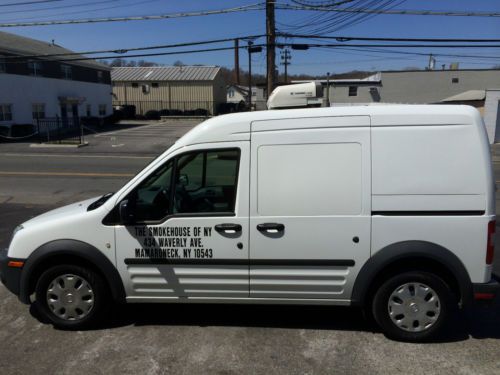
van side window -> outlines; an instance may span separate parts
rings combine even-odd
[[[134,214],[136,222],[157,221],[171,214],[170,203],[170,193],[172,176],[173,164],[172,160],[170,160],[154,172],[141,183],[133,192],[129,200],[134,208]]]
[[[204,151],[185,154],[179,157],[177,162],[175,188],[173,209],[173,213],[192,213],[196,214],[205,213],[233,213],[234,209],[237,187],[237,177],[239,161],[239,151],[234,149],[229,150]]]
[[[238,149],[226,149],[189,152],[170,160],[160,167],[143,181],[128,195],[129,207],[133,212],[135,222],[156,222],[175,214],[193,214],[216,213],[230,214],[234,213],[237,187],[237,177],[239,165],[240,153]]]

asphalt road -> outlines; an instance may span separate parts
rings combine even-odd
[[[153,374],[174,373],[189,374],[284,373],[291,374],[334,373],[381,374],[400,372],[415,374],[500,374],[500,302],[490,309],[479,307],[454,317],[449,329],[439,342],[427,344],[409,344],[393,342],[374,330],[363,320],[360,310],[346,308],[292,306],[180,305],[130,305],[115,308],[109,320],[99,329],[77,332],[60,331],[39,322],[33,312],[0,286],[0,373],[5,374],[89,374],[136,373]],[[190,128],[192,124],[175,123],[133,127],[89,136],[90,146],[79,149],[35,149],[26,144],[0,144],[0,246],[6,246],[12,230],[18,223],[57,206],[118,189],[154,157]],[[496,176],[500,181],[500,158],[495,165]],[[500,269],[500,257],[496,256],[496,270]],[[500,249],[499,235],[496,248]]]
[[[125,156],[121,155],[41,154],[0,153],[0,203],[38,204],[47,205],[61,205],[118,190],[122,186],[154,158],[149,156]]]
[[[0,203],[7,203],[53,205],[62,205],[117,190],[158,155],[167,149],[179,138],[199,122],[191,121],[173,121],[161,123],[143,124],[136,122],[131,124],[121,125],[107,131],[86,135],[89,146],[78,148],[71,148],[55,146],[49,147],[40,147],[36,144],[26,143],[0,143]]]

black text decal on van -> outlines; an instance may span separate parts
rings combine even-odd
[[[213,251],[210,247],[205,249],[203,239],[212,235],[212,227],[158,227],[134,226],[135,237],[142,246],[134,249],[135,259],[148,259],[152,261],[170,259],[204,259],[213,258]]]

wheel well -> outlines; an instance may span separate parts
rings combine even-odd
[[[39,262],[29,275],[28,294],[30,296],[34,293],[37,281],[43,273],[48,269],[54,266],[61,265],[74,265],[84,267],[90,269],[100,275],[103,280],[107,286],[109,291],[111,286],[103,273],[95,264],[88,260],[82,257],[76,255],[66,254],[61,254],[48,257]]]
[[[410,257],[397,260],[383,267],[377,274],[373,280],[365,296],[365,304],[367,305],[371,304],[372,297],[383,282],[396,275],[404,272],[415,271],[422,271],[432,273],[441,278],[450,288],[458,304],[462,298],[460,287],[456,277],[447,267],[438,261],[424,257]]]

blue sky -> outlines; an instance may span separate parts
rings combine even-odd
[[[29,27],[4,28],[0,30],[48,41],[55,39],[56,43],[75,51],[126,48],[160,44],[167,44],[265,33],[265,11],[248,12],[154,21],[141,21]],[[253,4],[259,0],[211,0],[199,1],[191,0],[177,1],[155,0],[89,0],[85,2],[76,0],[61,0],[37,5],[0,7],[0,23],[41,20],[90,18],[114,16],[148,15],[186,11],[218,9]],[[331,35],[380,37],[481,38],[500,38],[500,18],[380,15],[358,24],[338,31]],[[337,73],[353,70],[386,70],[410,67],[426,67],[428,56],[391,55],[365,50],[360,51],[311,49],[307,51],[292,51],[292,63],[289,67],[289,73],[306,73],[318,75],[328,72]],[[394,9],[410,9],[500,12],[500,0],[406,0]],[[233,51],[224,51],[177,56],[148,57],[144,59],[168,65],[179,59],[186,64],[202,64],[233,67]],[[500,58],[492,60],[437,56],[437,66],[458,61],[461,68],[484,68],[500,64]],[[500,56],[500,48],[485,49],[463,49],[457,50],[445,49],[412,49],[413,52]],[[277,22],[295,25],[302,20],[311,18],[317,13],[281,10],[276,13]],[[252,71],[265,73],[265,53],[253,54]],[[247,52],[242,50],[240,54],[241,68],[247,69]],[[13,3],[13,0],[1,0],[0,4]],[[42,11],[34,11],[42,8],[53,8]]]

